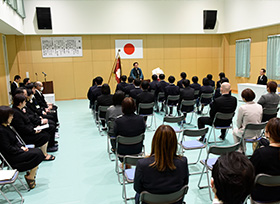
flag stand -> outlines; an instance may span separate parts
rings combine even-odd
[[[116,65],[117,59],[118,61],[119,54],[121,50],[119,49],[114,62],[113,65],[112,69],[111,70],[108,82],[108,85],[110,83],[112,76],[113,72],[114,74],[114,69]]]

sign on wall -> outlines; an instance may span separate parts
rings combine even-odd
[[[123,59],[134,59],[143,58],[143,41],[142,39],[136,40],[126,39],[128,40],[115,40],[115,51],[117,55],[118,50],[120,50],[120,57]]]
[[[83,56],[82,47],[82,37],[41,37],[42,54],[43,58],[56,57],[79,57]]]

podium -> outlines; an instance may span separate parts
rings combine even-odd
[[[43,84],[43,88],[44,86],[43,92],[46,102],[49,103],[54,104],[55,102],[55,97],[53,85],[53,81],[44,81],[46,82],[42,82]]]
[[[253,90],[256,96],[255,97],[254,102],[258,102],[258,101],[262,95],[266,94],[267,92],[267,87],[266,85],[262,85],[249,83],[239,83],[238,86],[238,100],[241,100],[242,102],[241,94],[244,89],[249,88]]]

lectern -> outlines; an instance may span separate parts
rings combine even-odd
[[[45,81],[47,82],[42,82],[43,84],[44,89],[43,90],[43,94],[50,94],[54,93],[53,85],[53,81]]]

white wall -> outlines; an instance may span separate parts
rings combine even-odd
[[[187,33],[201,34],[206,33],[220,33],[224,32],[224,24],[223,20],[224,0],[54,0],[25,0],[26,18],[24,28],[24,33],[27,34],[140,34]],[[51,7],[52,23],[53,29],[50,31],[37,30],[36,11],[36,7]],[[215,31],[203,31],[203,10],[218,10],[218,20]]]
[[[0,1],[0,33],[7,34],[23,34],[23,21],[21,17],[5,2],[4,1]]]
[[[225,8],[224,12],[225,22],[225,32],[229,33],[237,31],[261,27],[272,25],[280,23],[280,0],[225,0]]]

